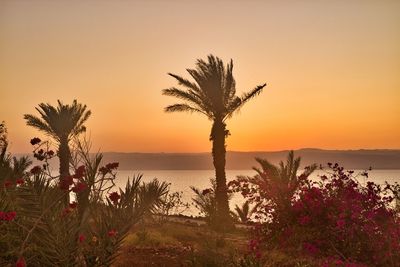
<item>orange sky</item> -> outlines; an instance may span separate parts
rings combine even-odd
[[[22,118],[24,113],[35,113],[34,107],[41,102],[56,103],[57,98],[69,103],[75,98],[89,106],[93,113],[87,125],[95,148],[104,151],[183,152],[210,151],[210,122],[200,115],[180,114],[165,114],[162,108],[177,101],[161,95],[161,89],[178,85],[165,73],[170,72],[186,76],[185,69],[193,67],[196,59],[212,53],[227,61],[232,57],[238,92],[242,92],[265,82],[269,85],[259,97],[245,106],[240,113],[227,123],[232,134],[228,139],[228,149],[241,151],[294,149],[308,147],[335,149],[379,148],[400,148],[400,1],[143,1],[2,1],[0,3],[0,120],[5,120],[8,127],[12,153],[30,151],[29,138],[40,135],[37,131],[26,126]]]

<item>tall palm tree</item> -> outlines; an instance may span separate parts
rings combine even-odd
[[[163,90],[163,95],[172,96],[180,99],[184,102],[165,107],[165,112],[196,112],[204,115],[213,122],[210,137],[212,144],[212,148],[213,162],[215,169],[217,188],[216,196],[217,200],[217,210],[221,225],[226,221],[230,221],[228,197],[227,193],[225,167],[226,147],[225,140],[229,133],[226,127],[226,121],[248,101],[260,93],[266,84],[261,85],[246,93],[239,97],[236,93],[235,81],[232,74],[233,66],[232,60],[225,67],[221,59],[210,54],[207,61],[199,59],[197,60],[195,69],[186,69],[195,82],[192,82],[180,76],[171,73],[167,73],[176,79],[185,89],[180,89],[173,87]]]
[[[59,170],[60,172],[60,181],[62,181],[65,177],[70,175],[69,171],[70,153],[69,143],[72,138],[87,130],[84,124],[91,115],[91,111],[87,109],[86,105],[83,105],[74,100],[71,105],[64,104],[58,99],[58,106],[55,107],[49,104],[41,103],[38,108],[34,108],[39,112],[40,117],[28,114],[23,115],[27,125],[31,126],[51,137],[58,143],[58,155],[60,162]]]

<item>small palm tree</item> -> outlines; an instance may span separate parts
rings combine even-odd
[[[277,166],[264,159],[256,158],[256,161],[260,164],[261,168],[252,167],[257,173],[257,175],[253,177],[247,177],[247,180],[252,184],[256,185],[259,193],[263,199],[270,201],[274,205],[274,209],[284,211],[290,206],[294,196],[300,185],[302,179],[305,179],[311,175],[316,169],[318,165],[313,164],[305,168],[301,174],[298,174],[300,166],[301,158],[295,158],[293,151],[290,151],[287,157],[286,164],[281,160],[278,166]]]
[[[207,62],[201,59],[197,60],[196,69],[186,69],[195,82],[192,82],[175,74],[169,73],[169,75],[175,78],[181,86],[185,87],[184,91],[174,87],[162,90],[164,95],[171,96],[181,99],[183,102],[165,107],[165,112],[196,112],[204,115],[213,122],[210,137],[212,144],[213,163],[215,168],[217,188],[216,196],[217,202],[217,211],[219,215],[221,224],[223,221],[230,222],[228,197],[227,193],[225,167],[226,150],[225,139],[229,134],[225,122],[248,101],[260,93],[266,84],[258,86],[249,92],[244,94],[240,97],[236,95],[236,90],[235,81],[232,74],[233,66],[232,60],[225,67],[221,59],[209,54]]]
[[[235,205],[235,211],[234,215],[241,220],[239,221],[245,224],[249,222],[251,218],[251,216],[255,213],[257,209],[260,204],[259,203],[254,206],[255,207],[250,208],[250,200],[249,202],[248,200],[243,203],[242,207],[240,207],[237,205]]]
[[[42,103],[35,109],[39,112],[40,117],[28,114],[23,115],[27,125],[31,126],[51,137],[58,143],[58,155],[60,162],[59,170],[60,172],[60,180],[70,175],[69,169],[70,157],[70,152],[69,143],[72,138],[87,130],[84,124],[91,115],[91,111],[87,109],[86,105],[83,105],[74,100],[71,105],[65,104],[63,104],[59,99],[57,108],[49,104]]]

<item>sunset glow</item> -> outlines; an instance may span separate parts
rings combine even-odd
[[[42,102],[56,103],[57,98],[68,104],[74,99],[87,105],[93,114],[86,124],[95,150],[130,152],[201,152],[210,151],[209,137],[211,124],[205,117],[194,114],[165,114],[163,108],[177,100],[161,95],[161,89],[179,85],[166,73],[171,72],[189,78],[185,68],[193,68],[197,58],[204,58],[211,53],[220,57],[226,62],[233,58],[238,93],[250,90],[259,84],[268,83],[263,93],[244,107],[239,114],[228,121],[228,128],[232,134],[227,140],[228,150],[242,151],[295,149],[309,147],[333,149],[384,148],[400,148],[400,1],[384,1],[334,1],[317,3],[309,1],[246,1],[246,5],[239,1],[114,1],[85,2],[73,1],[0,1],[0,121],[4,120],[8,128],[11,152],[30,152],[29,139],[41,135],[35,129],[25,125],[23,114],[34,114],[36,106]]]

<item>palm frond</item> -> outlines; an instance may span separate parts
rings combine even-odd
[[[229,104],[228,108],[228,112],[223,120],[231,118],[234,113],[239,111],[247,102],[261,93],[266,84],[264,84],[258,86],[249,92],[243,94],[240,98],[238,97],[234,98],[232,102]]]
[[[168,106],[164,109],[166,113],[167,112],[196,112],[201,113],[207,116],[208,117],[210,117],[210,115],[204,112],[204,111],[197,108],[191,106],[187,104],[175,104]]]
[[[163,95],[177,97],[175,98],[181,99],[185,101],[187,101],[193,104],[199,108],[200,109],[206,110],[207,109],[202,102],[201,97],[194,92],[190,90],[186,91],[181,90],[174,87],[170,87],[172,88],[164,89],[162,92]]]
[[[79,134],[86,131],[85,123],[91,115],[91,111],[87,110],[87,106],[81,104],[74,100],[71,105],[64,104],[59,100],[57,100],[58,105],[55,107],[47,103],[40,103],[37,108],[35,108],[40,115],[40,118],[36,116],[25,113],[24,118],[28,126],[31,126],[49,135],[59,142],[61,138],[69,140]]]
[[[195,83],[191,82],[188,80],[178,75],[172,74],[173,73],[169,73],[167,74],[173,77],[177,80],[178,80],[179,85],[182,85],[192,90],[197,93],[200,93],[201,95],[201,90]]]
[[[51,137],[57,138],[57,137],[49,125],[43,120],[33,115],[27,114],[25,114],[24,117],[25,121],[26,119],[26,124],[29,126],[31,126],[43,132],[48,135],[53,136]]]

